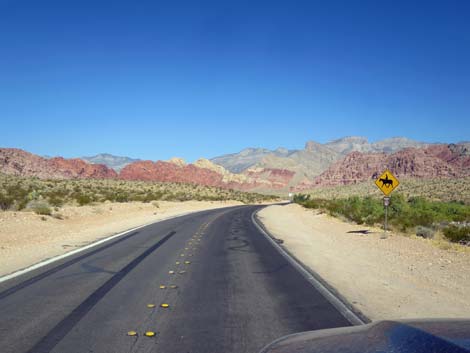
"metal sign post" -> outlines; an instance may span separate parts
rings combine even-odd
[[[384,220],[384,232],[381,238],[383,239],[387,238],[387,231],[388,223],[387,225],[388,217],[388,208],[390,204],[390,197],[388,197],[395,188],[398,187],[399,183],[398,179],[387,169],[381,174],[375,182],[376,186],[382,191],[385,196],[383,199],[384,205],[384,211],[385,215]]]
[[[383,198],[384,204],[384,209],[385,213],[384,222],[384,232],[381,238],[383,239],[387,237],[387,225],[388,215],[388,207],[390,204],[390,197],[385,197]]]

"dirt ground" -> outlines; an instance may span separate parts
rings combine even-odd
[[[273,235],[284,240],[284,246],[305,264],[314,270],[352,304],[372,320],[414,318],[470,318],[470,252],[454,247],[447,249],[440,249],[433,240],[391,234],[385,239],[380,238],[382,233],[380,229],[348,223],[313,210],[309,210],[294,204],[283,206],[270,206],[262,210],[259,214],[260,219]]]
[[[80,207],[66,206],[53,213],[53,216],[41,216],[31,212],[16,212],[8,211],[0,212],[0,276],[5,275],[52,257],[59,255],[128,229],[172,216],[194,211],[239,205],[239,202],[206,202],[202,201],[172,202],[162,201],[157,203],[106,203],[94,206],[84,206]]]

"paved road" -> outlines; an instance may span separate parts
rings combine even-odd
[[[327,301],[289,264],[254,226],[250,217],[258,206],[243,206],[229,209],[206,211],[169,220],[142,228],[121,237],[37,270],[0,284],[0,349],[2,353],[41,352],[76,353],[97,352],[160,352],[169,353],[256,352],[266,344],[281,336],[301,331],[350,325],[337,310]],[[156,331],[156,336],[152,338],[142,335],[147,331]],[[139,334],[133,337],[126,334],[133,329]],[[163,303],[169,304],[168,308],[159,307]],[[149,308],[147,304],[155,304],[156,308]]]

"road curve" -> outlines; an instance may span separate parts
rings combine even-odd
[[[301,331],[347,326],[351,325],[272,245],[252,222],[251,215],[261,206],[238,206],[229,208],[200,212],[149,225],[78,254],[63,259],[0,284],[0,346],[3,353],[76,352],[157,352],[172,353],[247,352],[254,353],[276,338]],[[144,336],[147,331],[156,332],[154,337]],[[131,331],[136,331],[135,337],[127,334]],[[169,304],[166,309],[160,304]]]

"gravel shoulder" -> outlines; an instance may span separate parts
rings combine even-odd
[[[168,217],[180,215],[189,212],[232,206],[241,205],[241,202],[229,201],[198,201],[176,202],[159,201],[158,204],[134,202],[130,203],[106,203],[97,205],[77,207],[71,206],[65,206],[55,213],[64,219],[48,216],[41,216],[31,212],[20,212],[4,211],[0,212],[0,276],[8,274],[27,267],[46,259],[62,254],[131,228],[163,219]]]
[[[270,233],[284,241],[284,246],[305,264],[314,270],[352,304],[372,320],[419,318],[470,318],[470,251],[457,251],[453,248],[446,250],[438,248],[431,240],[390,234],[387,239],[380,239],[381,229],[348,223],[313,210],[309,210],[295,204],[282,206],[268,206],[257,214]]]

